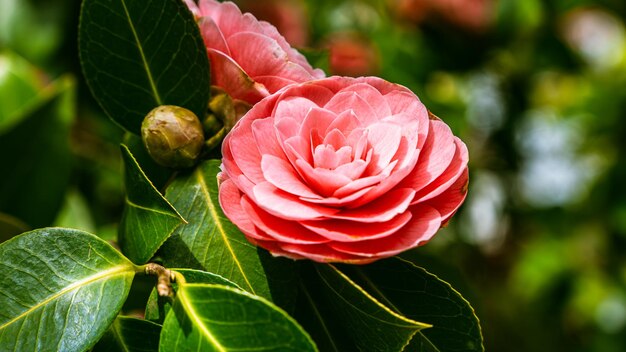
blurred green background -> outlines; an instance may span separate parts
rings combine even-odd
[[[467,201],[447,228],[426,246],[411,253],[426,268],[456,286],[473,304],[482,323],[487,351],[626,351],[626,120],[626,3],[622,0],[350,0],[241,0],[241,7],[275,24],[293,45],[304,51],[313,64],[334,75],[377,75],[410,88],[467,143],[470,151],[470,189]],[[80,0],[0,0],[0,241],[28,229],[54,225],[80,228],[113,240],[124,201],[119,145],[124,132],[102,114],[82,80],[76,44]]]

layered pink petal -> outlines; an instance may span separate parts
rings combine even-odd
[[[222,182],[219,189],[219,199],[220,205],[226,215],[243,233],[252,238],[266,240],[272,240],[272,238],[267,236],[262,233],[258,232],[254,224],[251,220],[247,212],[241,206],[242,195],[236,185],[230,179]]]
[[[266,154],[262,158],[261,168],[263,172],[265,179],[279,189],[291,194],[302,197],[315,198],[322,198],[305,184],[289,163],[281,159],[271,155]]]
[[[420,154],[418,162],[414,170],[405,180],[404,184],[418,190],[429,184],[442,174],[448,167],[452,161],[457,149],[455,138],[447,125],[441,121],[431,120],[431,126],[426,143]]]
[[[253,190],[255,203],[269,213],[282,218],[290,220],[308,220],[330,216],[339,210],[303,202],[297,197],[281,190],[277,188],[269,182],[263,182],[254,186]]]
[[[346,209],[330,216],[331,218],[338,219],[356,221],[363,223],[383,222],[391,220],[393,217],[406,211],[415,194],[415,190],[406,188],[400,188],[389,192],[378,199],[361,207],[353,209]]]
[[[467,148],[461,140],[455,137],[456,151],[451,163],[445,171],[436,179],[427,186],[419,190],[415,198],[413,203],[422,202],[437,196],[449,188],[450,188],[453,183],[457,181],[466,170],[468,161],[468,153]]]
[[[369,240],[357,242],[332,242],[327,245],[334,249],[343,253],[360,256],[377,258],[394,256],[408,249],[414,248],[428,241],[434,235],[441,225],[442,219],[438,211],[428,206],[419,206],[412,209],[413,217],[409,223],[398,231],[395,236],[389,236],[379,239]]]
[[[281,250],[287,253],[287,256],[302,257],[318,262],[325,263],[334,262],[338,262],[358,264],[364,264],[372,261],[371,259],[336,251],[327,244],[310,245],[292,244],[282,244],[278,244]]]
[[[300,224],[309,229],[330,240],[342,242],[350,242],[361,241],[365,239],[375,239],[385,237],[395,233],[409,222],[412,217],[411,212],[404,212],[386,222],[368,223],[366,227],[352,221],[334,219],[313,221],[304,221]]]
[[[246,197],[241,199],[241,209],[246,212],[251,222],[265,234],[272,239],[282,242],[297,244],[316,244],[329,242],[330,240],[301,226],[296,222],[286,220],[269,214],[261,209],[253,203]]]
[[[451,187],[436,197],[423,203],[428,205],[438,210],[442,218],[442,223],[446,223],[449,219],[458,209],[466,198],[468,182],[468,170],[466,167],[460,176]]]

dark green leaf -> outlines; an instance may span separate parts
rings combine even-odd
[[[310,272],[306,275],[304,296],[309,300],[301,302],[299,318],[303,321],[310,320],[306,326],[320,346],[329,346],[328,350],[343,350],[352,345],[364,350],[368,349],[396,351],[483,351],[481,331],[478,320],[468,302],[447,283],[409,262],[397,257],[362,266],[338,265],[316,265],[314,271],[316,275]],[[417,325],[406,325],[410,320]],[[339,316],[339,324],[335,321]]]
[[[289,311],[293,305],[297,288],[295,266],[293,261],[280,258],[273,258],[269,253],[250,244],[238,228],[229,221],[222,211],[219,204],[217,178],[220,162],[216,160],[210,160],[201,164],[191,173],[179,176],[167,189],[166,197],[189,223],[178,227],[159,252],[166,267],[183,267],[199,269],[217,274],[239,285],[242,289],[271,300],[278,305]]]
[[[107,243],[95,236],[78,230],[55,228],[48,228],[31,231],[16,237],[0,245],[0,317],[0,344],[2,350],[21,351],[82,351],[94,345],[114,320],[127,296],[136,270],[135,266]]]
[[[25,110],[21,112],[22,116],[17,124],[0,136],[0,164],[4,170],[11,170],[0,174],[0,211],[11,215],[21,220],[33,228],[47,226],[51,224],[62,204],[69,178],[72,161],[69,146],[70,127],[75,115],[75,82],[71,76],[63,76],[42,91],[38,99]]]
[[[158,351],[161,326],[152,322],[145,320],[122,316],[118,316],[102,338],[94,347],[93,352],[154,352]]]
[[[157,164],[149,154],[140,136],[130,133],[125,133],[123,142],[128,148],[135,159],[147,177],[159,191],[164,192],[167,183],[173,175],[174,171],[170,169]]]
[[[179,286],[174,306],[165,319],[160,342],[160,351],[225,351],[242,350],[273,351],[317,351],[316,347],[306,332],[290,317],[283,311],[264,299],[240,290],[220,285],[202,284],[185,284]]]
[[[145,312],[145,319],[152,321],[156,323],[162,324],[165,317],[171,308],[172,300],[170,297],[160,297],[155,289],[153,289],[148,299]],[[232,282],[218,275],[203,271],[190,269],[172,269],[183,275],[187,283],[198,283],[217,284],[237,288],[241,288]],[[172,282],[172,286],[176,289],[178,284]]]
[[[397,258],[392,258],[387,260],[360,267],[341,266],[341,270],[354,278],[356,282],[389,307],[409,318],[431,324],[432,328],[426,329],[417,334],[414,340],[421,341],[422,345],[432,344],[439,351],[483,351],[480,325],[472,307],[463,297],[446,282],[408,261]]]
[[[346,344],[345,338],[350,339],[351,349],[379,351],[402,351],[416,333],[421,330],[429,327],[429,325],[410,319],[391,309],[385,303],[380,301],[333,265],[315,265],[317,277],[307,282],[308,295],[312,298],[311,302],[319,308],[328,313],[316,321],[332,326],[333,330],[316,328],[310,330],[313,335],[314,340],[321,340],[320,346],[342,346]],[[404,282],[403,278],[395,277],[400,282]]]
[[[167,238],[171,235],[175,228],[185,221],[171,204],[163,197],[146,176],[126,146],[122,144],[121,149],[125,167],[125,183],[127,195],[125,207],[119,231],[121,249],[130,259],[139,264],[144,264],[150,259]]]
[[[192,110],[200,119],[204,116],[208,102],[210,85],[209,76],[209,64],[205,47],[194,17],[183,2],[178,0],[84,0],[82,6],[79,28],[79,51],[84,74],[92,93],[103,109],[113,120],[132,133],[139,134],[144,116],[155,107],[161,105],[176,105]]]

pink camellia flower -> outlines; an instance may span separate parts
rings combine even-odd
[[[192,0],[184,0],[197,19],[207,50],[211,65],[211,76],[212,84],[220,87],[234,98],[252,104],[290,84],[303,82],[324,77],[323,71],[311,67],[306,58],[290,46],[273,25],[263,21],[259,21],[249,13],[242,14],[238,7],[231,2],[220,3],[214,0],[199,0],[198,5]]]
[[[429,113],[417,97],[408,89],[374,77],[352,78],[332,76],[328,78],[289,86],[256,104],[236,125],[225,139],[222,147],[223,159],[220,188],[220,203],[227,217],[239,227],[251,242],[265,248],[275,255],[297,259],[307,258],[320,262],[368,263],[426,243],[450,218],[465,199],[468,180],[468,154],[465,144],[453,134],[446,124]]]

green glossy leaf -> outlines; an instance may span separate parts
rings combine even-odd
[[[319,280],[317,284],[325,298],[324,305],[328,305],[332,314],[323,318],[325,320],[338,319],[343,331],[332,330],[327,332],[331,336],[322,336],[326,340],[335,340],[337,334],[349,336],[353,345],[363,350],[402,351],[416,333],[421,330],[429,327],[429,325],[410,319],[395,311],[376,298],[333,265],[315,265]],[[314,300],[319,298],[320,292],[310,292],[309,294]],[[402,278],[396,276],[396,280],[403,282]]]
[[[166,267],[182,267],[198,269],[217,274],[237,284],[244,290],[269,299],[289,312],[295,301],[297,286],[296,267],[293,261],[272,257],[269,253],[250,244],[238,228],[230,222],[221,209],[218,198],[217,174],[220,170],[218,160],[210,160],[199,165],[193,172],[180,176],[167,188],[166,197],[188,222],[177,229],[164,245],[160,253]]]
[[[317,351],[316,347],[306,332],[286,313],[266,300],[237,289],[219,285],[203,284],[185,284],[179,286],[174,306],[165,319],[160,341],[160,351],[233,351],[237,350],[276,351]]]
[[[2,50],[0,53],[0,136],[11,128],[23,118],[29,115],[24,113],[40,99],[42,94],[49,94],[44,89],[46,85],[44,81],[44,76],[41,71],[16,54],[7,50]]]
[[[165,317],[171,308],[172,304],[172,298],[159,296],[155,287],[150,294],[146,306],[145,315],[145,319],[161,324],[163,323]],[[183,275],[187,283],[194,283],[217,284],[240,289],[240,287],[234,283],[218,275],[203,271],[190,269],[172,269]],[[175,281],[172,285],[175,290],[178,287]]]
[[[94,347],[92,352],[154,352],[158,351],[161,326],[149,321],[130,317],[118,316],[100,340]]]
[[[125,133],[123,141],[123,144],[127,146],[133,156],[147,177],[159,191],[164,192],[166,184],[171,178],[175,171],[173,169],[167,168],[157,164],[149,154],[140,136],[130,133]]]
[[[396,311],[411,319],[418,320],[429,324],[433,327],[421,331],[413,338],[425,346],[432,345],[438,351],[483,351],[481,330],[478,318],[468,301],[464,299],[460,293],[455,290],[446,282],[408,261],[397,258],[392,258],[387,260],[360,267],[341,266],[341,269],[382,302]]]
[[[61,227],[77,229],[92,233],[96,232],[95,224],[86,200],[80,192],[76,189],[72,189],[66,193],[64,204],[54,222],[54,227]]]
[[[337,351],[353,348],[395,351],[483,351],[481,331],[478,320],[468,302],[447,283],[409,262],[397,257],[362,266],[340,265],[318,265],[306,275],[304,295],[306,300],[301,300],[299,318],[321,347]]]
[[[24,233],[0,245],[0,317],[0,344],[2,350],[19,351],[81,351],[93,346],[114,320],[128,294],[136,270],[133,264],[108,244],[94,235],[77,230],[58,228],[47,228]]]
[[[72,159],[69,146],[70,128],[75,116],[75,80],[70,76],[63,76],[41,91],[39,98],[21,113],[24,114],[16,125],[0,136],[0,165],[11,172],[0,172],[0,211],[18,218],[33,228],[49,226],[61,207],[69,180],[72,163]]]
[[[145,264],[154,254],[167,238],[171,235],[175,228],[185,221],[176,210],[161,194],[148,179],[135,159],[126,146],[122,144],[121,149],[125,167],[125,183],[127,195],[125,207],[119,229],[120,245],[124,254],[128,256],[134,263]]]
[[[184,107],[192,111],[201,119],[207,107],[210,87],[208,58],[205,47],[194,17],[181,0],[83,0],[79,28],[79,52],[84,75],[92,93],[103,109],[113,120],[132,133],[139,134],[144,116],[155,107],[161,105],[175,105]]]

